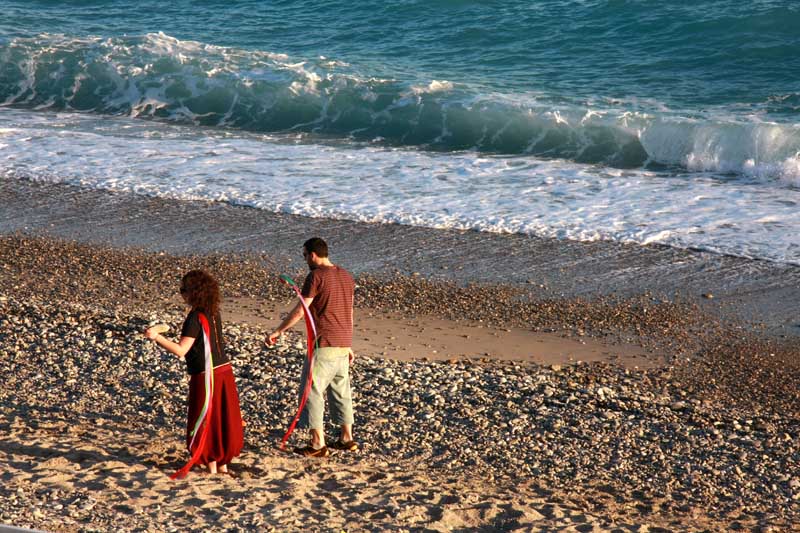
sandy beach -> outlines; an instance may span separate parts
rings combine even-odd
[[[800,533],[800,34],[800,2],[472,1],[138,1],[71,2],[0,0],[0,475],[0,533],[318,532],[323,533],[673,533]],[[320,348],[312,364],[294,282],[309,285]],[[286,433],[306,398],[312,430]],[[320,391],[328,403],[320,438]]]
[[[360,452],[317,460],[293,457],[276,448],[293,410],[304,347],[300,329],[272,350],[263,346],[263,335],[293,303],[277,274],[304,275],[299,262],[244,247],[239,253],[219,249],[193,255],[177,250],[153,250],[156,237],[137,245],[101,245],[87,228],[95,211],[87,211],[56,231],[46,223],[0,237],[0,340],[4,380],[0,389],[2,488],[0,523],[49,531],[585,531],[790,531],[800,519],[798,356],[792,337],[781,337],[780,328],[738,323],[720,300],[667,299],[648,291],[593,296],[545,293],[527,283],[463,282],[417,270],[394,272],[368,264],[357,264],[354,384]],[[163,322],[177,330],[185,313],[175,293],[181,272],[201,264],[222,279],[226,338],[232,352],[246,426],[245,449],[231,476],[211,476],[196,468],[184,481],[168,480],[186,457],[182,442],[186,387],[182,362],[145,342],[139,334],[146,325]],[[791,278],[781,287],[772,277],[773,291],[792,291]],[[64,239],[63,231],[81,231],[82,238]],[[235,223],[224,230],[250,234]],[[4,203],[6,227],[13,208]]]

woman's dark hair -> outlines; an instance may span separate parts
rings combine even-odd
[[[181,294],[184,294],[189,304],[193,309],[197,309],[206,313],[212,317],[216,315],[219,310],[221,298],[220,294],[219,285],[215,278],[210,274],[203,270],[193,270],[188,272],[182,277],[180,289]]]
[[[304,248],[307,253],[315,253],[318,257],[323,258],[328,257],[328,246],[326,242],[322,239],[318,237],[313,238],[309,239],[303,244]]]

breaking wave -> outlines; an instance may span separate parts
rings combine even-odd
[[[679,167],[690,171],[738,174],[800,186],[800,128],[797,124],[762,122],[748,117],[676,112],[661,106],[599,99],[597,104],[538,94],[504,94],[446,80],[399,79],[366,75],[347,63],[326,58],[298,59],[271,52],[224,47],[178,39],[159,33],[135,37],[79,38],[48,34],[32,38],[19,38],[0,44],[0,105],[37,110],[63,110],[125,116],[250,131],[277,133],[293,132],[440,151],[469,151],[514,155],[525,154],[621,168]],[[784,106],[796,101],[796,94],[778,98]]]

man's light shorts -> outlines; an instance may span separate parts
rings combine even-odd
[[[305,407],[299,421],[299,427],[323,430],[324,426],[323,420],[326,394],[332,423],[338,425],[354,423],[349,370],[349,357],[350,348],[336,347],[322,347],[315,350],[312,375],[313,381]],[[307,377],[307,363],[304,367],[301,379],[300,396],[302,396]]]

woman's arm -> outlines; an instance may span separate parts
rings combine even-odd
[[[155,342],[160,346],[170,352],[180,357],[184,357],[195,341],[195,338],[182,336],[178,344],[164,337],[160,334],[154,331],[153,328],[148,328],[144,334],[145,337]]]

